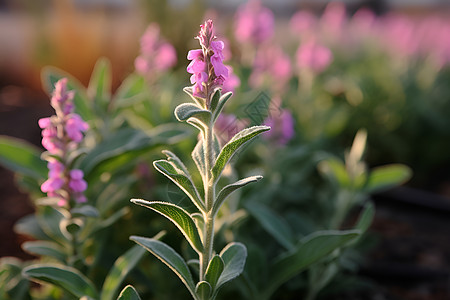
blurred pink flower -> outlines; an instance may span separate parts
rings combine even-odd
[[[236,12],[235,20],[235,35],[237,40],[244,43],[250,42],[255,45],[258,45],[271,38],[274,32],[274,16],[271,10],[262,6],[260,0],[250,0],[245,4],[241,5]]]
[[[70,114],[66,122],[65,129],[66,132],[68,137],[73,141],[77,143],[81,142],[83,138],[83,136],[82,132],[86,132],[89,128],[88,124],[82,120],[82,118],[77,114]]]
[[[296,54],[297,66],[301,69],[307,69],[317,74],[323,72],[331,63],[333,59],[333,55],[330,49],[315,42],[312,40],[301,45],[298,49]]]
[[[290,28],[292,32],[292,33],[297,34],[314,33],[312,32],[316,30],[317,22],[317,17],[309,11],[308,11],[303,10],[299,11],[293,15],[290,21]]]
[[[330,2],[326,7],[324,11],[320,20],[322,29],[324,32],[329,33],[332,38],[339,40],[341,36],[345,24],[347,20],[346,12],[346,8],[344,4],[340,2]]]
[[[135,61],[135,68],[138,73],[142,75],[154,76],[154,71],[163,72],[175,65],[177,61],[176,52],[173,46],[160,38],[160,31],[159,26],[155,23],[149,25],[141,39],[140,43],[141,45],[141,52]]]
[[[87,189],[87,185],[86,181],[82,180],[84,175],[82,171],[77,169],[74,169],[69,172],[70,176],[69,187],[75,192],[82,192],[86,190]]]
[[[383,19],[381,30],[382,30],[381,37],[387,50],[396,56],[405,57],[409,57],[417,53],[418,47],[419,46],[417,37],[416,35],[414,23],[406,17],[398,14],[391,13],[384,18]]]
[[[226,66],[228,70],[228,75],[229,73],[227,80],[225,80],[223,84],[222,91],[223,93],[230,92],[234,92],[237,87],[240,86],[241,82],[238,76],[233,73],[233,68],[230,66]]]
[[[244,119],[238,119],[235,115],[231,114],[221,113],[217,119],[214,126],[214,131],[218,139],[220,144],[223,145],[227,143],[233,136],[248,126],[249,124],[248,120]]]
[[[264,124],[271,127],[271,130],[263,134],[263,137],[267,139],[272,141],[278,145],[282,146],[287,144],[295,135],[294,124],[294,120],[290,111],[286,109],[283,109],[271,114],[264,122]]]

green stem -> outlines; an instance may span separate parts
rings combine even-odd
[[[213,164],[213,124],[211,123],[206,130],[204,144],[205,165],[206,173],[204,177],[205,203],[207,209],[203,212],[204,222],[204,249],[200,259],[200,280],[204,280],[205,274],[212,254],[214,235],[214,217],[212,212],[215,196],[215,184],[210,171]]]

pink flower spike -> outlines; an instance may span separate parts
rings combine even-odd
[[[200,49],[194,49],[196,50],[191,50],[188,52],[187,59],[192,60],[197,59],[195,58],[199,58],[203,59],[203,51]]]
[[[42,118],[38,120],[38,124],[41,129],[43,129],[48,128],[51,124],[51,118],[49,117],[45,117],[47,118]]]

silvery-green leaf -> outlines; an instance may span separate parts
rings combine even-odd
[[[214,112],[219,102],[219,100],[221,96],[221,88],[216,88],[211,98],[210,106],[210,110],[213,112]]]
[[[117,300],[141,300],[140,296],[134,288],[133,286],[129,285],[127,285],[121,292]]]
[[[225,265],[223,260],[219,255],[215,255],[210,261],[205,274],[205,279],[210,285],[212,289],[213,290],[214,290],[219,279],[221,274],[222,274]]]
[[[250,183],[255,182],[263,178],[262,176],[250,176],[250,177],[243,179],[240,180],[232,184],[230,184],[226,186],[221,190],[216,198],[216,199],[213,206],[213,215],[217,214],[217,213],[224,202],[229,195],[236,190]]]
[[[94,217],[99,217],[99,211],[94,207],[90,205],[86,205],[86,204],[79,207],[73,208],[71,211],[72,216],[76,217],[80,216],[85,217],[91,217],[96,218]]]
[[[153,162],[154,167],[161,173],[163,174],[175,183],[192,201],[200,211],[204,211],[204,205],[194,184],[191,179],[189,175],[184,172],[183,170],[176,167],[176,162],[170,162],[166,160],[159,160]]]
[[[214,179],[218,180],[225,166],[229,161],[237,152],[241,147],[259,134],[266,131],[270,130],[270,127],[266,126],[255,126],[253,127],[247,128],[241,131],[234,136],[222,149],[216,160],[212,169],[212,174]]]
[[[211,119],[211,112],[207,110],[203,109],[195,104],[191,103],[182,103],[175,108],[175,114],[176,118],[180,121],[185,121],[191,118],[194,118],[205,124],[209,124],[209,123]]]
[[[134,74],[132,74],[125,78],[117,90],[114,96],[112,101],[112,105],[116,108],[118,108],[130,106],[145,99],[145,94],[144,92],[146,84],[145,77]]]
[[[130,239],[141,245],[163,262],[165,264],[178,276],[188,289],[194,299],[196,299],[195,286],[191,273],[185,261],[176,251],[166,244],[160,241],[148,238],[133,236],[131,236]]]
[[[86,296],[96,299],[98,299],[98,294],[93,283],[81,273],[81,272],[74,268],[63,265],[41,264],[36,264],[25,268],[23,271],[23,275],[33,280],[47,282],[62,288],[79,298]]]
[[[247,255],[246,247],[242,243],[234,242],[229,244],[221,251],[220,256],[224,263],[224,267],[223,271],[218,280],[216,286],[216,293],[220,287],[227,282],[228,282],[235,278],[241,274],[244,268]]]
[[[56,243],[49,241],[26,241],[21,246],[23,250],[34,255],[45,256],[53,257],[59,261],[64,263],[67,259],[67,254],[64,248]]]
[[[335,250],[343,246],[360,235],[360,230],[338,231],[331,231],[326,231],[316,232],[304,238],[296,248],[281,256],[271,265],[270,272],[272,280],[267,284],[263,292],[267,299],[284,283],[293,277],[306,269],[312,264],[316,262],[330,254]]]
[[[89,83],[87,90],[87,93],[90,98],[94,100],[94,104],[101,107],[105,112],[111,100],[111,85],[112,79],[111,68],[111,64],[109,60],[105,58],[99,58],[94,67]]]
[[[203,179],[206,175],[205,163],[204,158],[203,138],[201,137],[199,141],[197,143],[191,155],[199,171],[200,175],[201,175]]]
[[[203,245],[199,234],[198,229],[194,221],[189,214],[182,208],[176,205],[171,203],[155,201],[151,202],[140,199],[132,199],[131,202],[146,207],[155,211],[159,213],[167,218],[176,225],[188,241],[194,250],[195,250],[200,254],[203,250]]]
[[[252,201],[246,205],[247,210],[255,217],[266,231],[271,234],[273,238],[288,250],[294,248],[295,240],[294,235],[291,229],[284,219],[266,206],[258,202]]]
[[[187,87],[183,88],[183,91],[189,95],[200,107],[205,107],[206,103],[204,98],[198,97],[193,95],[192,86]]]
[[[232,95],[232,92],[228,92],[224,94],[223,94],[218,101],[217,108],[215,108],[213,117],[213,121],[215,122],[220,114],[225,104],[229,99]]]
[[[69,213],[65,210],[47,206],[42,207],[38,207],[36,217],[37,215],[37,220],[40,226],[46,234],[61,245],[63,246],[67,244],[71,238],[61,227],[61,222],[64,220],[68,220],[70,217]]]
[[[174,163],[176,167],[184,172],[189,177],[191,177],[189,172],[184,164],[175,154],[168,150],[163,150],[162,153],[166,155],[168,161]]]
[[[211,286],[208,282],[204,281],[199,281],[196,286],[196,290],[195,290],[199,300],[209,300],[212,290]]]

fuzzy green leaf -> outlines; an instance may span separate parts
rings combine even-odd
[[[19,139],[6,136],[0,136],[0,164],[14,172],[20,173],[29,176],[38,181],[43,181],[47,176],[48,170],[45,161],[41,160],[41,151],[33,145]]]
[[[360,230],[350,230],[348,231],[328,231],[316,232],[304,238],[296,248],[276,260],[271,267],[270,272],[272,280],[269,282],[264,291],[267,299],[281,285],[293,277],[306,269],[312,264],[316,262],[330,254],[335,250],[343,246],[360,235]]]
[[[212,289],[213,290],[214,290],[219,279],[224,269],[224,262],[222,258],[218,255],[215,255],[210,261],[205,274],[205,279],[210,285]]]
[[[247,128],[236,134],[222,149],[216,160],[212,169],[212,174],[214,179],[218,180],[224,168],[229,161],[237,152],[242,146],[251,140],[259,134],[266,131],[270,130],[270,127],[266,126],[255,126],[253,127]]]
[[[71,267],[60,265],[41,264],[37,264],[24,268],[23,273],[24,275],[32,280],[41,281],[53,284],[62,288],[79,298],[86,296],[96,299],[98,299],[98,294],[92,282],[77,270]]]
[[[196,102],[198,106],[203,107],[205,107],[205,99],[200,97],[195,96],[193,95],[193,91],[192,86],[187,87],[183,88],[183,91],[187,94]]]
[[[185,121],[191,118],[195,118],[196,119],[202,123],[207,124],[210,122],[211,118],[211,112],[200,107],[192,103],[184,103],[179,105],[175,108],[175,113],[174,111],[176,118],[180,121]]]
[[[175,154],[168,150],[164,150],[161,152],[167,156],[167,160],[175,165],[175,167],[179,169],[184,172],[184,174],[188,176],[189,177],[191,177],[189,172],[185,165],[184,164]]]
[[[141,300],[140,296],[134,288],[133,286],[129,285],[127,285],[121,292],[117,300]]]
[[[151,202],[140,199],[132,199],[131,202],[146,207],[155,211],[159,213],[167,218],[176,225],[188,241],[194,250],[200,253],[203,251],[203,245],[197,228],[194,221],[189,214],[182,208],[174,204],[165,202],[161,202],[157,201]]]
[[[123,255],[118,258],[115,262],[113,268],[109,272],[103,284],[100,300],[113,300],[117,294],[119,288],[126,276],[138,263],[143,256],[147,252],[144,248],[139,245],[135,245]]]
[[[247,255],[247,251],[246,247],[242,244],[237,242],[234,242],[229,244],[221,251],[220,256],[224,263],[224,267],[223,271],[218,280],[216,286],[216,293],[221,286],[226,283],[239,276],[242,272],[244,268]]]
[[[209,300],[212,290],[211,286],[208,282],[204,281],[201,281],[197,283],[195,291],[197,295],[199,300]]]
[[[166,244],[160,241],[154,239],[142,237],[132,236],[129,238],[142,246],[154,255],[170,268],[181,280],[185,285],[188,289],[192,296],[196,299],[195,289],[195,285],[193,280],[192,275],[185,261],[176,251]]]
[[[87,90],[87,94],[91,99],[95,99],[94,103],[99,105],[105,111],[110,103],[111,97],[111,86],[112,78],[111,69],[111,65],[110,61],[106,58],[99,58],[94,67],[89,83]]]
[[[191,200],[197,207],[200,211],[204,211],[204,205],[194,184],[191,179],[189,175],[184,172],[183,170],[176,167],[176,162],[170,162],[166,160],[159,160],[153,162],[154,167],[161,173],[167,177],[171,180],[187,195],[188,195]]]
[[[216,215],[222,205],[228,196],[236,190],[250,183],[259,181],[259,180],[263,178],[262,176],[250,176],[250,177],[243,179],[240,180],[232,184],[230,184],[224,187],[219,193],[214,203],[213,208],[213,214]]]
[[[203,178],[204,178],[206,174],[206,170],[204,158],[203,140],[202,136],[199,141],[197,143],[191,155],[196,165],[198,170],[202,177]]]
[[[224,94],[223,94],[218,101],[217,108],[215,108],[213,115],[213,121],[215,122],[219,116],[225,104],[229,99],[232,95],[232,92],[228,92]]]
[[[84,217],[91,217],[95,218],[100,216],[99,211],[94,207],[90,205],[82,205],[82,206],[74,208],[71,211],[72,216],[77,217],[79,216]]]
[[[33,255],[46,256],[52,257],[63,263],[66,262],[67,257],[67,253],[65,251],[61,246],[56,243],[49,241],[26,241],[21,246],[23,250]]]
[[[16,223],[14,226],[14,230],[16,233],[31,237],[37,240],[49,240],[50,238],[43,230],[39,223],[37,218],[36,215],[32,214],[33,215],[28,215],[20,219]]]
[[[221,96],[221,88],[216,88],[214,92],[212,98],[211,96],[210,109],[213,113],[214,112],[219,102],[219,100]]]
[[[58,209],[53,207],[46,206],[44,207],[37,207],[37,220],[40,226],[46,234],[61,245],[64,246],[69,242],[70,237],[65,229],[61,226],[63,221],[67,221],[70,217],[67,211],[62,209]]]
[[[114,108],[118,108],[127,107],[132,105],[145,99],[145,93],[144,93],[146,86],[146,82],[144,77],[134,74],[132,74],[125,78],[117,90],[113,97],[112,104]]]
[[[404,165],[398,164],[393,164],[389,165],[373,168],[371,171],[366,185],[366,189],[368,193],[379,192],[393,187],[401,184],[409,180],[412,175],[412,172],[410,168]]]
[[[266,206],[260,203],[254,201],[250,202],[246,205],[247,210],[257,219],[264,229],[274,237],[277,242],[288,250],[294,248],[295,240],[294,235],[291,229],[284,219]]]

